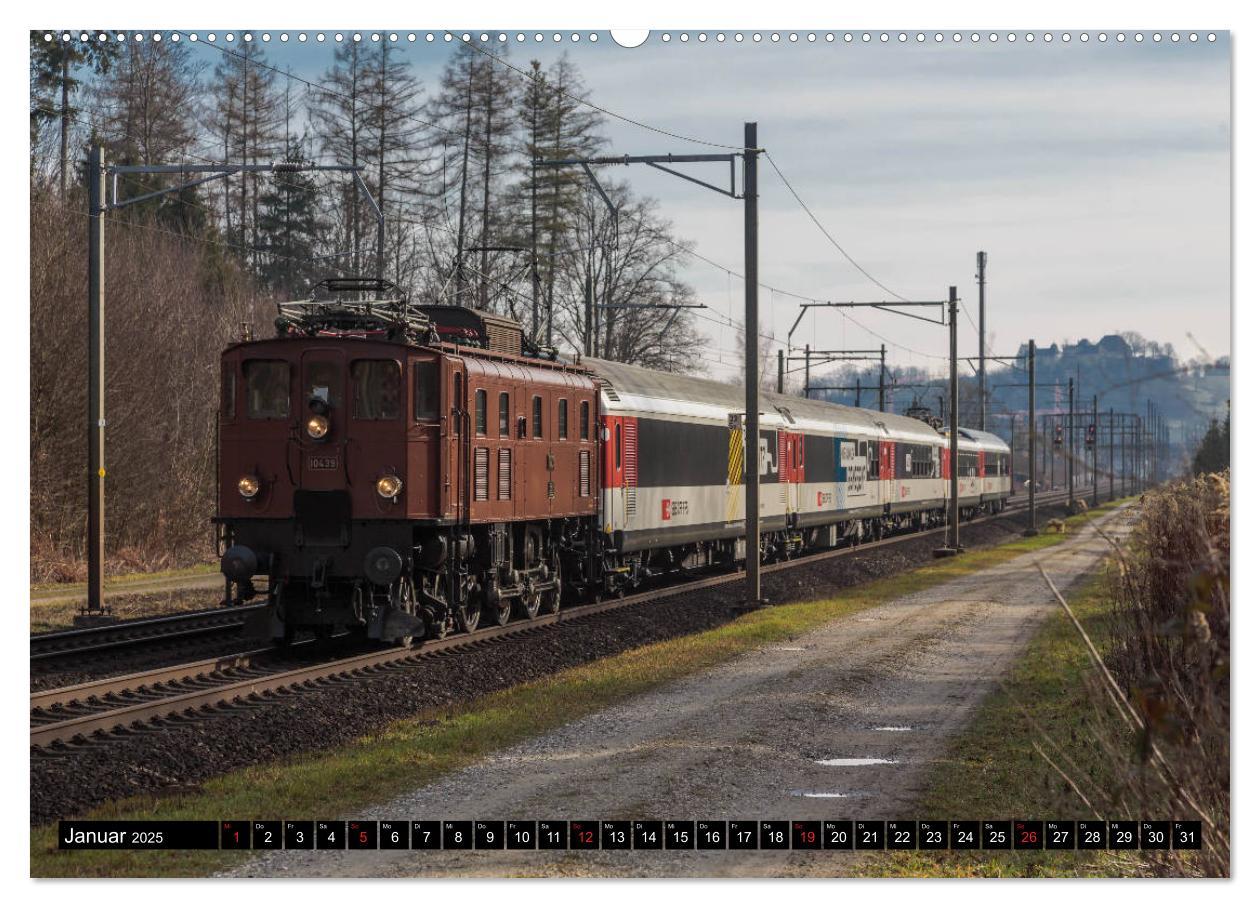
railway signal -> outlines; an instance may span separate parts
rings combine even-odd
[[[1059,423],[1055,425],[1053,443],[1055,447],[1062,447],[1063,443],[1063,425]]]

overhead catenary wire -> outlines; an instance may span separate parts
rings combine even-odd
[[[721,143],[698,138],[655,126],[600,106],[583,97],[558,89],[556,90],[566,98],[612,118],[651,132],[694,144],[734,151],[744,151],[743,146]],[[490,53],[466,36],[448,30],[447,34],[501,65],[515,72],[531,83],[535,80],[532,75],[509,62],[505,57]]]

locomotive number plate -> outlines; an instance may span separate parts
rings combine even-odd
[[[339,464],[337,456],[324,456],[314,455],[309,458],[308,463],[309,469],[314,470],[333,470],[337,469]]]

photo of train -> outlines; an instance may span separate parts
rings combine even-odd
[[[305,631],[325,636],[343,630],[369,639],[402,643],[555,611],[568,603],[625,594],[656,574],[745,561],[743,389],[735,385],[597,359],[564,359],[530,348],[515,321],[464,307],[413,304],[386,281],[342,278],[323,281],[310,300],[280,304],[276,338],[240,340],[223,351],[218,463],[220,566],[234,603],[266,596],[269,607],[259,618],[261,634],[284,642]],[[762,562],[944,523],[949,497],[949,439],[922,419],[767,393],[760,418],[759,458]],[[991,433],[959,429],[959,506],[963,517],[1004,509],[1011,492],[1011,450]]]

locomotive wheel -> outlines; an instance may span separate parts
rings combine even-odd
[[[462,632],[471,632],[477,629],[480,623],[482,612],[482,606],[475,598],[470,596],[465,598],[464,602],[455,612],[457,627]]]
[[[525,620],[532,620],[536,618],[542,605],[543,594],[534,589],[531,581],[519,598],[519,612]]]
[[[559,566],[558,563],[554,566],[553,573],[553,578],[556,584],[555,588],[544,592],[542,595],[542,607],[545,612],[549,614],[557,613],[560,609],[563,585]]]
[[[510,621],[512,609],[512,600],[500,596],[498,580],[492,579],[486,583],[485,603],[483,609],[488,620],[492,621],[498,626],[504,626]]]

